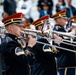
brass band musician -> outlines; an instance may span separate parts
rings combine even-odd
[[[53,75],[57,75],[56,64],[54,54],[49,46],[45,44],[44,45],[42,44],[35,44],[37,45],[32,48],[35,50],[35,60],[33,70],[33,75],[51,75],[49,74]],[[35,25],[36,29],[38,30],[42,30],[43,24],[44,26],[44,21],[49,19],[50,18],[47,14],[47,16],[44,16],[33,22],[32,24]],[[38,38],[38,41],[49,44],[50,43],[46,40],[48,39],[43,38]]]
[[[18,14],[14,14],[8,17],[3,19],[2,21],[4,24],[7,31],[7,33],[6,33],[2,43],[1,46],[2,55],[6,66],[6,70],[5,75],[29,75],[29,64],[28,66],[29,62],[27,61],[31,58],[27,55],[29,55],[29,50],[33,49],[32,48],[36,43],[36,39],[32,37],[29,37],[29,38],[27,46],[26,47],[26,43],[25,41],[25,46],[22,45],[22,41],[20,41],[18,37],[22,36],[21,35],[21,31],[25,28],[23,28],[24,24],[22,23],[23,15],[22,13],[16,13]]]
[[[72,52],[66,51],[61,49],[57,49],[60,51],[57,53],[57,57],[55,58],[57,58],[58,72],[59,75],[75,75],[76,73],[75,71],[76,67],[76,54]],[[63,10],[61,11],[56,14],[52,16],[55,20],[56,22],[56,24],[54,28],[55,31],[58,31],[66,33],[66,28],[65,30],[66,24],[66,17],[65,19],[66,15],[66,10]],[[72,50],[76,49],[76,47],[70,46],[72,45],[67,45],[60,42],[61,43],[58,43],[59,46],[62,47],[67,48]],[[57,37],[65,40],[66,39],[67,40],[71,40],[67,37],[57,35],[59,36]],[[55,44],[57,44],[57,43],[56,41]],[[68,43],[70,43],[69,41]]]

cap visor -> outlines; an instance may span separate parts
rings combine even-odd
[[[17,22],[13,24],[17,24],[21,26],[23,26],[25,25],[21,22]]]

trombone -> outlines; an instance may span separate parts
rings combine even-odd
[[[71,52],[76,53],[76,51],[74,50],[69,49],[58,46],[45,43],[38,41],[37,42],[37,43],[45,45],[48,45],[50,47],[54,47],[67,51]],[[25,38],[20,37],[19,39],[21,39],[28,40]]]
[[[3,37],[5,36],[5,27],[4,26],[0,26],[0,36]]]
[[[69,37],[74,38],[76,38],[76,36],[73,34],[64,32],[54,31],[52,32],[60,35]]]
[[[42,42],[37,41],[37,43],[41,44],[45,44],[51,47],[54,47],[67,51],[76,53],[76,51],[74,50],[69,49],[58,46],[54,45],[47,44]]]
[[[5,29],[5,27],[4,26],[0,26],[0,28]]]
[[[34,36],[33,33],[35,33],[36,38],[38,33],[38,35],[39,35],[41,31],[36,30],[32,30],[26,29],[27,30],[24,29],[21,33],[25,35],[25,34]],[[54,47],[64,50],[76,53],[76,51],[74,50],[69,49],[57,46],[50,44],[45,43],[38,41],[36,42],[40,44],[45,44],[51,47]],[[61,43],[68,44],[68,45],[75,46],[76,48],[76,45],[70,43],[64,42],[63,43],[63,39]],[[48,38],[46,37],[44,37],[41,35],[40,34],[41,38],[44,38],[48,40]],[[19,39],[23,39],[27,40],[27,39],[23,37],[19,37]],[[55,40],[51,38],[52,41],[56,41]],[[37,40],[38,40],[38,39],[37,38]],[[68,42],[69,42],[69,41],[68,40]]]
[[[69,32],[69,33],[66,33],[66,32],[53,31],[53,33],[57,34],[62,36],[64,36],[65,39],[62,40],[66,42],[73,43],[76,44],[76,42],[75,41],[73,41],[74,38],[76,38],[75,33]],[[70,39],[70,40],[66,40],[68,38],[68,39]],[[66,37],[67,37],[67,38]]]
[[[37,35],[41,36],[41,38],[44,38],[48,40],[49,38],[44,36],[46,35],[43,34],[39,34],[42,32],[40,30],[36,30],[24,29],[25,30],[20,32],[23,34],[31,35],[37,37]],[[62,39],[61,42],[62,43],[73,46],[76,46],[76,45],[70,43],[73,43],[72,42],[67,40]],[[56,41],[52,38],[54,37],[50,38],[53,42],[54,41]],[[76,42],[73,42],[74,43],[76,43]],[[68,41],[69,43],[67,43]],[[57,32],[56,31],[56,33],[57,33]],[[35,34],[34,35],[34,33],[35,33]],[[59,40],[58,39],[58,41],[59,41]],[[63,42],[64,41],[66,42]]]

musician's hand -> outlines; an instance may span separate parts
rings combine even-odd
[[[28,42],[28,46],[33,47],[36,43],[37,42],[36,38],[33,38],[33,37],[29,35],[28,38],[29,38]]]
[[[54,35],[54,41],[56,44],[60,44],[62,42],[62,38],[59,36],[55,34]]]

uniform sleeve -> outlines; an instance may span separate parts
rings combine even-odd
[[[35,52],[45,53],[44,52],[52,52],[50,46],[49,46],[50,45],[46,39],[43,39],[43,38],[38,40],[39,42],[37,42],[37,44],[34,47]],[[43,45],[42,43],[44,43]],[[39,43],[40,42],[40,43]],[[47,45],[48,44],[48,45]]]
[[[6,51],[7,55],[10,56],[11,59],[9,60],[12,61],[13,60],[21,64],[23,64],[27,63],[28,61],[27,58],[28,60],[28,56],[25,55],[24,50],[22,50],[22,49],[17,43],[13,42],[9,42],[6,48],[7,48]],[[27,62],[26,62],[26,61],[27,61]]]
[[[49,44],[47,40],[45,39],[39,39],[38,41],[45,43],[46,43],[46,44],[43,44],[37,43],[34,47],[33,49],[35,52],[34,51],[35,55],[34,53],[35,57],[36,58],[40,60],[43,60],[41,59],[45,60],[46,59],[48,61],[54,58],[54,54],[51,49],[50,46],[46,45],[47,44],[48,44]]]

